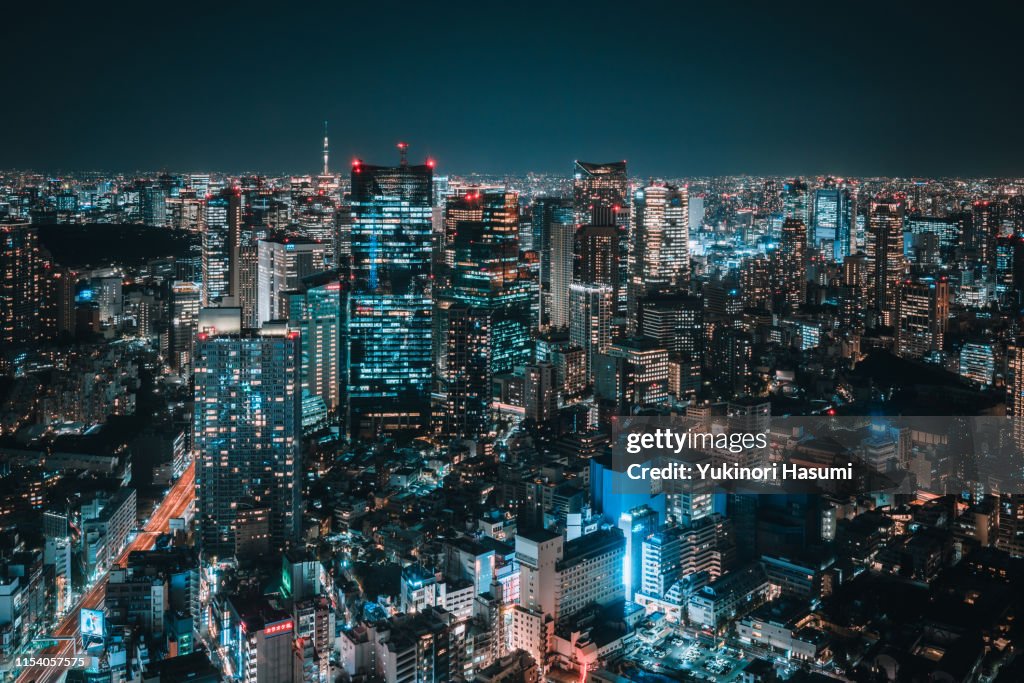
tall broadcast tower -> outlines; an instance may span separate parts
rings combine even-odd
[[[327,127],[328,123],[325,119],[324,124],[323,153],[323,169],[322,176],[329,176],[329,147]]]

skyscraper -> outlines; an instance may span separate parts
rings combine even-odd
[[[342,293],[337,274],[331,271],[302,277],[294,290],[284,294],[287,320],[290,328],[300,332],[301,365],[301,385],[303,397],[314,396],[319,397],[327,410],[333,412],[340,407],[342,319]]]
[[[782,194],[782,207],[784,219],[793,219],[801,221],[805,226],[810,224],[811,219],[808,186],[801,178],[795,178],[784,183]]]
[[[532,210],[533,230],[539,237],[539,244],[534,245],[540,252],[540,327],[568,328],[568,287],[572,280],[575,224],[572,200],[556,197],[539,197],[534,200]]]
[[[202,270],[203,302],[204,306],[231,306],[237,304],[238,290],[238,261],[239,235],[241,215],[241,195],[236,189],[227,190],[217,197],[208,199],[206,203],[203,230]]]
[[[27,224],[8,223],[0,225],[0,344],[25,344],[37,341],[40,336],[40,306],[42,293],[41,266],[37,230]]]
[[[769,178],[764,181],[761,190],[759,213],[764,216],[769,216],[777,214],[782,211],[782,200],[778,180],[773,178]]]
[[[449,203],[448,208],[456,214],[445,219],[451,235],[448,249],[452,265],[442,287],[436,287],[435,329],[439,331],[436,346],[441,352],[441,360],[438,364],[440,393],[469,390],[474,397],[449,397],[447,410],[460,411],[458,406],[475,402],[477,394],[487,408],[490,402],[490,377],[511,371],[531,359],[531,309],[536,297],[534,285],[519,262],[517,194],[505,191],[489,191],[486,197],[477,191]],[[486,419],[470,424],[461,424],[463,428],[483,429]],[[459,318],[451,324],[446,323],[445,318],[449,313]],[[460,377],[468,369],[479,375],[471,378]],[[464,358],[466,352],[481,355],[479,360]],[[481,432],[466,433],[459,429],[464,436],[475,436]],[[462,422],[461,418],[450,416],[446,420]],[[456,362],[456,367],[448,367],[448,361]]]
[[[904,274],[905,269],[903,229],[905,198],[901,195],[890,197],[877,197],[869,204],[869,209],[866,251],[867,255],[870,281],[869,290],[870,300],[879,315],[882,324],[889,326],[893,325],[899,284]]]
[[[833,262],[842,263],[843,259],[854,252],[852,241],[853,204],[849,192],[845,187],[839,187],[835,180],[830,179],[828,185],[816,190],[814,195],[813,238],[814,246],[824,253],[831,256]]]
[[[460,223],[479,223],[487,226],[488,233],[495,237],[519,240],[518,193],[493,188],[470,187],[446,198],[444,220],[444,262],[451,269],[454,265],[456,244]]]
[[[177,281],[172,284],[170,292],[170,308],[171,318],[168,329],[167,356],[170,366],[179,370],[191,367],[202,294],[201,288],[191,281]]]
[[[76,281],[75,275],[69,269],[60,267],[48,260],[43,262],[41,303],[40,314],[41,334],[44,339],[55,339],[74,331],[74,289]]]
[[[840,324],[845,328],[858,333],[863,332],[865,324],[865,310],[869,298],[870,268],[866,254],[856,254],[844,258],[839,299],[840,311]]]
[[[550,327],[558,329],[569,328],[569,288],[573,280],[575,256],[575,226],[559,221],[551,225],[550,256],[551,265],[550,284]]]
[[[608,225],[624,225],[628,217],[628,180],[625,161],[605,163],[599,163],[576,161],[574,169],[574,204],[577,224]]]
[[[490,349],[492,340],[490,311],[459,303],[443,302],[437,317],[441,323],[443,362],[441,377],[444,400],[440,416],[440,428],[443,435],[473,438],[479,437],[487,430],[491,392]]]
[[[242,225],[240,229],[238,266],[239,276],[238,306],[242,309],[243,326],[255,328],[260,325],[258,296],[259,280],[259,243],[270,236],[270,227],[266,221],[267,211],[248,206],[243,215]]]
[[[196,452],[197,503],[200,545],[206,557],[235,557],[239,545],[247,539],[243,511],[262,511],[269,520],[269,540],[279,549],[298,539],[301,521],[299,478],[301,425],[301,356],[299,334],[282,324],[265,326],[259,330],[242,330],[237,307],[201,311],[195,354],[194,448]]]
[[[749,333],[734,328],[721,326],[715,329],[709,345],[709,351],[705,361],[716,381],[737,394],[747,394],[755,381],[753,374],[753,339]]]
[[[653,406],[668,399],[668,351],[648,337],[618,338],[597,359],[595,392],[600,398],[623,410],[631,406]]]
[[[635,222],[633,233],[633,249],[630,256],[631,264],[630,290],[631,314],[635,316],[637,303],[649,291],[676,291],[687,287],[689,275],[689,212],[687,187],[678,188],[667,186],[651,186],[636,191],[634,196]]]
[[[806,274],[806,225],[802,219],[788,217],[783,221],[780,245],[772,257],[774,302],[773,310],[790,310],[798,308],[803,304],[806,298],[807,279]]]
[[[616,316],[625,316],[627,312],[627,285],[629,278],[628,257],[630,232],[629,185],[625,162],[599,163],[576,161],[574,171],[574,193],[573,197],[577,226],[581,226],[577,234],[577,264],[575,281],[590,284],[610,284],[614,290]],[[599,230],[611,226],[616,228],[611,236],[608,230]],[[605,250],[605,255],[599,257],[597,250]],[[583,230],[588,226],[597,229]]]
[[[348,348],[346,381],[347,427],[350,434],[371,434],[383,431],[422,430],[428,425],[432,375],[431,346],[432,301],[430,296],[433,162],[411,167],[405,159],[403,147],[402,163],[395,167],[373,166],[355,162],[351,174],[351,266],[352,288],[347,307]]]
[[[620,234],[616,226],[606,226],[584,225],[576,231],[574,282],[594,285],[598,284],[610,286],[617,294],[621,284],[618,278]]]
[[[944,277],[919,277],[901,282],[897,301],[895,321],[897,354],[904,357],[921,358],[943,351],[945,347],[945,338],[950,312],[948,278]]]
[[[257,320],[260,325],[269,320],[283,319],[286,314],[286,305],[285,293],[299,288],[301,279],[326,270],[330,249],[329,245],[306,237],[289,236],[259,240],[257,248]]]
[[[570,319],[570,341],[584,350],[586,361],[587,380],[593,379],[595,361],[598,354],[603,353],[611,342],[611,319],[614,306],[613,287],[599,283],[594,285],[574,283],[570,287],[569,297]]]

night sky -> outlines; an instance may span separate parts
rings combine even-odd
[[[392,163],[397,140],[410,142],[410,158],[436,157],[440,172],[570,172],[572,159],[629,160],[631,174],[661,176],[746,173],[936,175],[1024,175],[1023,11],[1004,4],[866,3],[591,2],[556,0],[538,3],[360,2],[253,4],[218,2],[206,7],[184,3],[50,3],[21,1],[0,7],[5,93],[0,109],[0,166],[49,170],[121,170],[317,172],[322,121],[330,119],[333,167],[345,168],[354,156],[372,163]]]

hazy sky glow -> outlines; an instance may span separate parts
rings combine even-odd
[[[440,172],[569,171],[573,159],[628,159],[632,174],[826,173],[940,175],[1024,174],[1020,32],[1024,11],[1010,4],[860,3],[547,2],[539,3],[335,2],[314,9],[310,3],[69,3],[61,10],[46,2],[5,5],[5,102],[0,107],[0,167],[60,169],[139,169],[312,172],[318,168],[321,121],[330,119],[333,167],[345,168],[353,157],[390,164],[396,140],[410,141],[410,158],[436,157]]]

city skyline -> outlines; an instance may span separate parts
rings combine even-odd
[[[1020,683],[1024,678],[1024,143],[1019,36],[1024,7],[922,3],[547,3],[121,4],[21,4],[3,10],[6,97],[1,108],[0,190],[0,679],[5,683],[751,683]]]
[[[626,162],[577,161],[560,176],[447,176],[400,145],[389,166],[357,161],[342,172],[274,178],[203,173],[49,178],[23,173],[0,175],[0,511],[0,667],[22,683],[158,680],[162,683],[421,683],[622,683],[664,673],[685,681],[706,672],[724,683],[809,683],[819,677],[876,683],[881,669],[902,666],[898,680],[914,681],[915,670],[970,683],[1019,681],[1020,600],[1006,595],[1024,574],[1024,180],[953,181],[730,177],[676,184],[634,178]],[[897,586],[901,595],[860,615],[849,610]],[[990,650],[971,637],[978,630],[1001,634]],[[907,628],[926,632],[919,644],[902,641]]]

